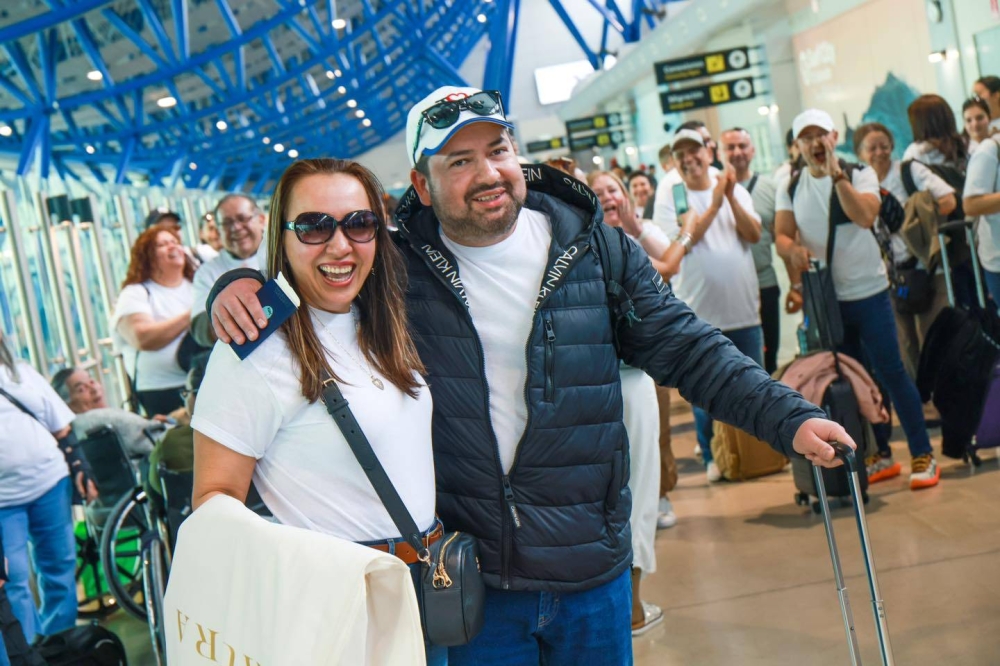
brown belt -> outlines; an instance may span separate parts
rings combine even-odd
[[[407,564],[413,564],[419,561],[418,554],[410,544],[403,540],[394,541],[394,555]],[[426,548],[441,539],[443,535],[443,527],[439,524],[433,531],[421,538]],[[383,543],[368,546],[384,552],[390,552],[390,548],[389,544]]]

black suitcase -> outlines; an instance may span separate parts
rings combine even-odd
[[[45,661],[50,666],[128,666],[124,647],[117,635],[98,625],[94,624],[75,627],[51,636],[44,637],[34,645],[34,649]]]

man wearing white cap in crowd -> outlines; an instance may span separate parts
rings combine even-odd
[[[485,627],[469,644],[451,648],[448,661],[454,665],[631,664],[631,542],[629,530],[628,445],[623,424],[619,364],[624,361],[773,445],[788,455],[803,455],[818,465],[832,466],[831,440],[851,441],[846,432],[799,396],[776,382],[672,294],[640,247],[617,231],[614,252],[623,266],[619,276],[605,275],[594,244],[603,216],[595,195],[579,181],[544,165],[518,165],[498,92],[445,86],[425,98],[409,111],[406,135],[412,185],[397,207],[398,244],[408,268],[408,315],[434,401],[433,429],[438,512],[447,529],[467,532],[478,538],[486,590]],[[265,321],[252,282],[243,280],[226,287],[212,307],[221,340],[256,338],[255,322]],[[609,306],[608,285],[620,282],[628,296],[614,312]],[[692,244],[700,232],[694,228],[677,242]]]
[[[835,156],[838,135],[832,118],[823,110],[809,109],[794,118],[792,131],[806,167],[778,186],[775,219],[775,245],[780,256],[796,271],[807,271],[811,257],[827,263],[829,243],[833,243],[832,257],[829,262],[844,327],[844,343],[839,350],[864,362],[872,371],[891,399],[907,437],[911,456],[910,488],[914,490],[938,485],[940,470],[932,453],[919,394],[901,359],[885,267],[875,238],[871,231],[880,209],[879,181],[874,169],[845,163]],[[891,460],[875,455],[866,460],[869,476],[875,477]],[[802,285],[791,286],[801,300]]]
[[[656,206],[662,206],[664,231],[689,248],[672,282],[677,297],[685,301],[701,319],[720,329],[740,351],[763,367],[763,341],[759,310],[760,304],[758,284],[751,248],[761,237],[760,219],[754,210],[751,195],[738,183],[732,165],[713,173],[711,167],[713,156],[706,144],[702,133],[694,129],[681,129],[673,136],[672,149],[681,180]],[[719,481],[722,477],[710,451],[714,421],[704,409],[694,406],[697,437],[709,481]]]

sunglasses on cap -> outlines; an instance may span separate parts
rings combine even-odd
[[[435,129],[444,129],[452,126],[457,122],[462,111],[468,110],[480,116],[489,116],[499,113],[504,116],[501,94],[498,90],[490,90],[476,93],[468,97],[456,100],[443,100],[429,107],[422,112],[417,128],[413,153],[415,154],[419,145],[422,128],[425,122]]]
[[[353,242],[364,243],[370,242],[375,238],[379,225],[379,219],[372,210],[359,210],[348,213],[342,220],[338,220],[332,216],[321,212],[303,212],[293,220],[285,222],[282,228],[294,231],[299,241],[305,244],[322,244],[328,242],[333,236],[338,226],[342,229],[346,237]]]

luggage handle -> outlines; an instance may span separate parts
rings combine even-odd
[[[884,605],[877,582],[873,555],[863,505],[863,499],[858,472],[858,459],[855,449],[841,442],[830,442],[837,458],[843,461],[846,468],[861,546],[864,557],[882,666],[893,666],[894,662],[890,642]],[[854,621],[838,552],[822,470],[819,466],[813,466],[813,472],[826,533],[846,632],[851,652],[851,666],[859,666],[861,662],[860,649],[854,627]]]
[[[982,280],[973,227],[974,222],[970,220],[957,220],[938,225],[938,238],[942,264],[949,304],[952,307],[956,307],[956,302],[945,234],[950,231],[964,230],[966,239],[971,251],[971,259],[974,275],[978,303],[982,309],[986,308],[985,292]]]

